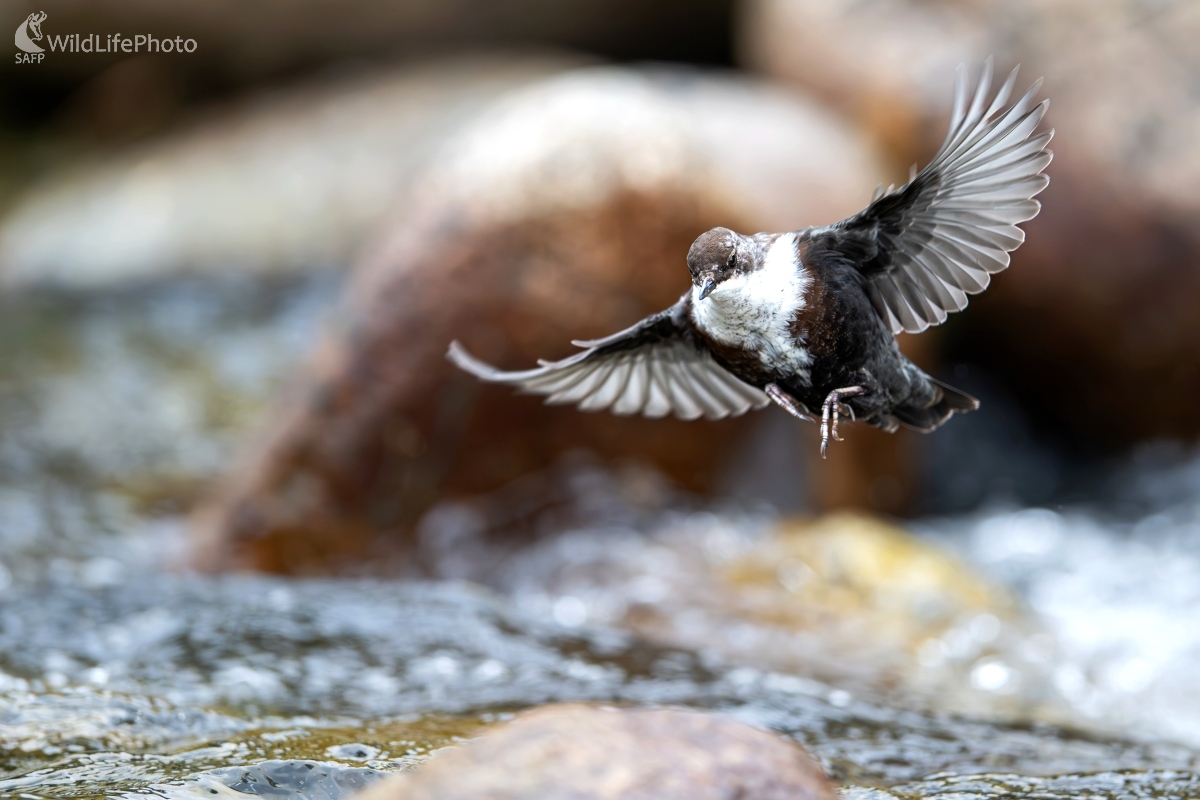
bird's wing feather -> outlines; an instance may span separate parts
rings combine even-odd
[[[621,332],[597,340],[573,342],[585,350],[558,362],[540,362],[539,368],[523,371],[501,371],[475,358],[456,341],[451,344],[447,356],[457,366],[483,380],[515,386],[524,392],[546,396],[546,403],[576,405],[584,411],[609,410],[618,415],[640,415],[656,418],[672,413],[683,420],[737,416],[770,403],[766,394],[725,370],[695,336],[687,316],[687,294],[675,306],[650,317]]]
[[[900,189],[881,194],[864,211],[837,224],[813,232],[814,242],[838,252],[859,267],[874,308],[894,332],[918,333],[945,320],[948,313],[965,309],[969,295],[984,291],[993,275],[1009,266],[1009,253],[1024,241],[1024,232],[1015,225],[1035,217],[1041,206],[1034,198],[1049,182],[1042,172],[1053,157],[1046,147],[1054,131],[1033,135],[1047,108],[1049,101],[1034,104],[1040,81],[1015,103],[1005,109],[1018,73],[1014,70],[985,109],[992,78],[992,63],[989,58],[977,88],[969,102],[965,67],[959,67],[950,127],[946,139],[931,163]]]

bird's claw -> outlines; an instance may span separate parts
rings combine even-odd
[[[825,458],[830,437],[836,441],[843,441],[838,432],[839,417],[843,414],[848,415],[853,422],[856,418],[853,409],[847,404],[841,402],[842,398],[860,395],[865,393],[865,388],[859,385],[830,391],[822,405],[821,438],[821,457]]]
[[[860,395],[866,392],[865,387],[853,386],[832,391],[827,396],[822,406],[820,429],[821,437],[821,457],[825,458],[828,445],[831,438],[836,441],[843,441],[838,430],[839,418],[843,413],[853,421],[857,418],[854,411],[848,404],[841,402],[843,398]],[[763,389],[771,400],[793,416],[803,420],[816,422],[804,406],[787,392],[772,382]]]
[[[808,414],[806,409],[793,397],[774,383],[766,385],[764,390],[770,399],[794,417],[809,422],[815,422],[814,418]]]

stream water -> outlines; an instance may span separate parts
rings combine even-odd
[[[226,462],[308,346],[338,289],[336,277],[319,275],[294,283],[186,282],[85,298],[41,295],[0,299],[0,797],[263,796],[334,800],[522,708],[559,700],[675,704],[716,710],[789,735],[808,746],[852,797],[1200,797],[1200,459],[1185,454],[1127,465],[1100,502],[1059,509],[1006,506],[911,524],[907,532],[871,518],[781,520],[767,508],[705,503],[674,493],[645,469],[604,470],[577,458],[552,476],[572,513],[556,512],[557,529],[517,549],[488,550],[488,514],[506,495],[434,508],[420,529],[431,581],[329,580],[193,575],[177,569],[185,549],[184,511]]]

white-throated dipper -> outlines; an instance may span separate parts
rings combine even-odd
[[[932,162],[898,189],[879,190],[868,208],[834,225],[748,236],[717,227],[697,237],[686,256],[693,286],[673,306],[607,338],[572,342],[585,351],[526,371],[500,371],[474,358],[456,341],[447,354],[456,365],[485,381],[509,384],[558,404],[575,404],[582,410],[688,419],[732,417],[773,402],[798,418],[811,421],[820,409],[822,457],[842,414],[890,432],[903,425],[922,432],[934,431],[954,413],[977,410],[979,401],[929,376],[900,353],[894,335],[904,331],[917,334],[967,306],[968,295],[982,292],[1025,237],[1016,224],[1032,219],[1041,207],[1034,197],[1046,187],[1052,130],[1034,135],[1049,102],[1034,103],[1040,79],[1013,105],[1005,107],[1017,77],[1014,69],[989,104],[993,65],[988,59],[973,97],[969,97],[965,67],[959,67],[949,133]]]

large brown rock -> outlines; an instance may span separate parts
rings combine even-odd
[[[567,450],[587,447],[603,456],[648,459],[690,489],[708,489],[717,464],[735,441],[743,421],[682,423],[585,414],[481,385],[450,367],[443,354],[454,337],[482,357],[511,369],[570,352],[569,340],[607,334],[672,303],[689,284],[683,258],[694,236],[718,224],[749,231],[776,230],[837,219],[861,207],[880,169],[871,151],[849,128],[803,99],[754,83],[719,77],[600,68],[574,72],[518,92],[488,110],[447,146],[372,252],[361,262],[337,320],[290,399],[273,415],[272,428],[228,481],[223,495],[201,515],[198,528],[210,565],[291,571],[330,570],[334,560],[403,551],[414,521],[437,498],[491,489],[550,463]]]
[[[1027,226],[1028,241],[1014,256],[1013,267],[948,328],[946,346],[958,357],[983,366],[1006,384],[1043,425],[1064,433],[1078,445],[1112,447],[1151,437],[1195,437],[1200,431],[1194,400],[1200,387],[1200,191],[1200,99],[1196,93],[1195,43],[1200,40],[1200,6],[1190,2],[1147,6],[1115,0],[920,2],[857,3],[850,0],[751,0],[742,14],[741,52],[748,63],[810,89],[859,121],[896,156],[898,169],[929,155],[941,140],[949,110],[953,69],[962,61],[977,68],[992,53],[1003,71],[1020,61],[1025,78],[1046,77],[1043,93],[1053,100],[1047,123],[1057,129],[1050,187],[1041,197],[1044,212]]]
[[[834,800],[835,791],[817,764],[797,745],[772,733],[718,716],[683,710],[614,708],[580,705],[559,705],[536,710],[461,746],[444,749],[415,771],[384,781],[358,796],[363,800],[452,800],[474,798],[497,800],[532,800],[536,798],[570,798],[574,800],[704,800],[735,797],[750,800]]]

